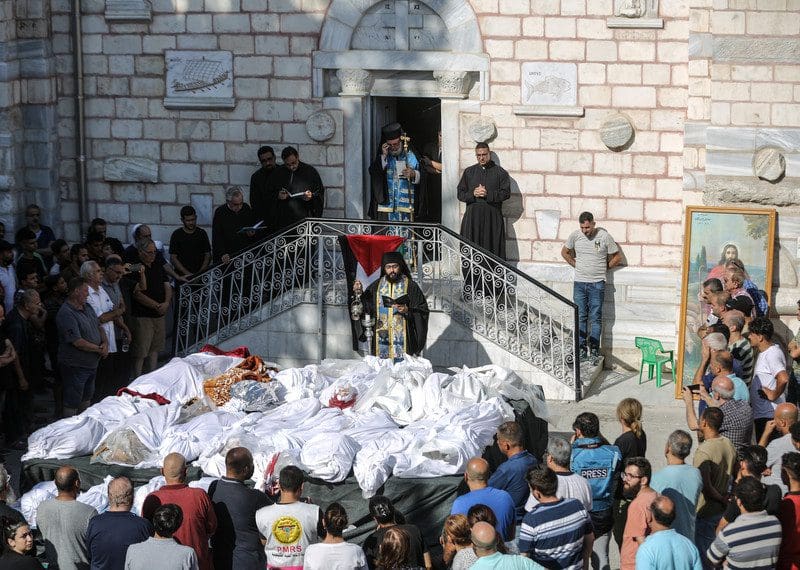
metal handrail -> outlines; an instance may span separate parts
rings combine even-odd
[[[306,219],[268,237],[233,257],[228,264],[217,265],[180,287],[176,336],[176,353],[185,354],[195,351],[205,343],[217,344],[301,304],[317,304],[319,316],[317,334],[321,347],[323,338],[323,317],[326,306],[344,306],[350,299],[338,237],[355,234],[399,235],[406,238],[405,250],[416,281],[426,295],[431,311],[444,313],[483,337],[574,389],[576,401],[582,397],[578,353],[578,308],[573,302],[489,252],[464,240],[455,232],[436,224],[334,219]]]

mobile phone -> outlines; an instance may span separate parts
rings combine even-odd
[[[143,265],[140,263],[134,263],[129,266],[129,271],[133,273],[138,273]]]
[[[695,384],[691,385],[684,387],[688,389],[693,393],[699,393],[700,391],[701,384]]]

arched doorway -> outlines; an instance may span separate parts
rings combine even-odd
[[[474,12],[466,0],[381,0],[333,0],[322,29],[319,51],[313,54],[314,96],[323,97],[326,107],[342,109],[344,117],[344,136],[348,157],[345,163],[345,216],[363,218],[365,210],[366,171],[378,138],[376,129],[383,107],[375,102],[390,99],[404,107],[415,104],[403,100],[438,99],[443,141],[442,161],[446,165],[442,177],[443,194],[441,219],[446,226],[457,229],[459,216],[454,190],[460,174],[457,170],[459,151],[459,112],[469,105],[476,105],[488,95],[489,55],[482,52],[482,41]]]

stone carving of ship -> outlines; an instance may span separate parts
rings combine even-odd
[[[229,79],[230,71],[223,68],[222,62],[213,60],[199,59],[194,60],[185,60],[183,72],[178,78],[173,79],[173,89],[177,92],[196,92],[209,90]]]

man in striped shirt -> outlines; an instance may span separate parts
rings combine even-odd
[[[549,569],[581,570],[589,565],[594,537],[591,521],[587,512],[578,499],[560,499],[556,496],[558,485],[558,478],[554,471],[547,467],[539,465],[530,469],[526,477],[533,496],[539,503],[523,517],[518,544],[520,553]]]
[[[741,511],[741,515],[722,530],[707,551],[708,560],[715,566],[720,566],[724,563],[729,570],[746,569],[771,569],[775,567],[781,543],[782,529],[777,517],[765,514],[764,503],[766,491],[761,482],[752,477],[745,477],[738,482],[734,491],[737,503]]]

